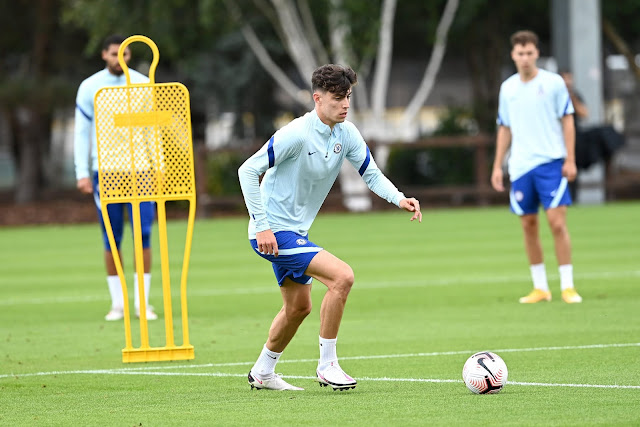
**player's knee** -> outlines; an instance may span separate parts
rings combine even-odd
[[[285,309],[286,314],[289,319],[300,321],[304,320],[310,313],[312,309],[312,304],[310,300],[303,303],[292,305],[288,305]]]
[[[105,232],[103,236],[104,247],[106,251],[110,251],[111,249],[111,245],[109,241],[108,236]],[[122,236],[117,234],[114,236],[114,241],[116,246],[119,250],[121,246]]]
[[[522,216],[521,223],[523,228],[525,232],[533,232],[537,231],[538,225],[537,217],[532,215]]]
[[[350,291],[354,282],[354,272],[350,266],[346,265],[340,272],[335,279],[335,283],[334,287],[335,291],[341,294],[346,298]]]
[[[552,234],[556,235],[560,235],[565,233],[567,228],[566,227],[566,223],[561,219],[557,220],[556,219],[549,221],[549,224]]]

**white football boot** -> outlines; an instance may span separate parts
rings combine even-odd
[[[255,388],[259,390],[261,389],[276,390],[282,391],[285,390],[292,390],[297,391],[304,390],[303,388],[297,387],[287,383],[287,382],[282,379],[280,374],[273,374],[267,377],[262,378],[255,374],[249,371],[248,377],[248,381],[251,386],[251,390]]]
[[[158,318],[157,314],[154,311],[154,310],[153,306],[149,305],[147,305],[146,310],[146,318],[148,321],[151,320],[157,320]],[[136,317],[139,318],[140,316],[140,309],[136,307]]]
[[[105,315],[105,320],[108,321],[116,321],[120,320],[124,318],[124,312],[122,308],[114,307],[112,307],[110,311]]]
[[[319,366],[316,372],[317,374],[317,379],[321,387],[331,386],[335,390],[339,390],[356,389],[357,381],[349,376],[342,370],[337,361],[336,362],[332,362],[324,366]]]

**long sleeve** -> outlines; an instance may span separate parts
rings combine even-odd
[[[249,214],[255,225],[256,232],[264,231],[270,228],[267,218],[265,209],[262,202],[260,189],[259,178],[269,167],[269,156],[268,151],[270,142],[268,142],[257,152],[243,163],[238,170],[238,175],[243,195]],[[273,138],[269,141],[272,143]]]
[[[272,228],[267,217],[267,210],[269,206],[264,205],[270,201],[279,200],[275,204],[280,206],[271,206],[273,210],[282,209],[289,209],[283,200],[287,198],[286,194],[279,192],[280,187],[267,190],[264,199],[259,182],[259,177],[265,172],[264,180],[279,180],[288,191],[297,179],[297,175],[286,168],[282,169],[277,168],[283,163],[299,157],[302,144],[300,125],[304,128],[304,122],[298,121],[296,126],[288,126],[279,130],[253,155],[239,168],[238,173],[240,184],[248,211],[253,224],[252,231],[257,233]]]
[[[74,158],[76,178],[77,180],[91,176],[91,158],[93,114],[93,100],[91,96],[87,94],[88,91],[86,85],[81,84],[78,93],[76,101],[74,137]]]

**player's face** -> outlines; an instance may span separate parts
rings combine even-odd
[[[528,43],[524,45],[516,44],[513,48],[511,54],[512,59],[514,62],[519,73],[529,74],[535,71],[536,67],[536,62],[539,56],[539,51],[533,43]]]
[[[123,70],[119,63],[118,58],[118,52],[120,45],[118,44],[111,44],[108,48],[102,51],[102,58],[105,62],[108,69],[110,73],[118,76],[123,74]],[[125,63],[129,64],[128,63],[131,56],[130,48],[127,47],[124,52],[123,56]]]
[[[350,106],[351,89],[349,89],[345,96],[339,95],[329,92],[316,91],[313,96],[316,104],[316,110],[320,119],[326,124],[332,127],[337,123],[343,123],[346,119],[348,110]]]

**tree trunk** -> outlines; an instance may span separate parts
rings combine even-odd
[[[478,123],[479,128],[483,131],[491,133],[495,132],[495,122],[498,105],[498,95],[501,83],[501,68],[504,49],[503,41],[504,37],[499,30],[500,16],[490,15],[484,24],[475,24],[471,26],[466,38],[468,48],[465,53],[471,76],[474,115]]]
[[[42,111],[47,111],[40,93],[46,84],[47,80],[51,40],[55,36],[54,31],[57,16],[54,12],[55,2],[51,0],[37,0],[33,40],[30,55],[31,65],[26,77],[38,83],[30,88],[30,92],[25,94],[24,104],[15,107],[11,120],[16,166],[17,164],[17,181],[15,199],[16,203],[25,203],[33,201],[39,197],[41,188],[45,183],[44,156],[46,149],[50,143],[51,116]]]
[[[421,108],[431,92],[445,53],[448,34],[459,4],[459,0],[447,0],[447,2],[436,31],[436,40],[426,69],[418,89],[413,98],[408,105],[403,115],[403,128],[407,129],[410,124],[414,122]]]
[[[40,195],[40,189],[44,181],[43,166],[43,147],[47,140],[47,133],[42,130],[46,128],[43,124],[44,119],[40,113],[28,107],[18,107],[11,119],[11,125],[17,169],[15,201],[20,204],[35,201]]]
[[[393,33],[396,4],[396,0],[385,0],[382,7],[378,49],[376,60],[376,69],[372,86],[372,94],[371,99],[373,118],[374,122],[379,123],[383,121],[386,104],[387,93],[389,77],[391,67],[393,47]]]
[[[296,85],[273,60],[264,46],[247,21],[243,19],[242,14],[240,9],[234,0],[224,0],[225,4],[232,17],[240,24],[242,34],[245,40],[262,66],[278,85],[283,90],[294,100],[300,105],[308,108],[310,101],[309,92],[303,90]]]
[[[310,89],[310,78],[315,68],[319,65],[312,48],[307,35],[304,31],[301,21],[295,6],[291,0],[271,0],[275,8],[281,23],[282,28],[286,38],[286,47],[289,54],[296,66],[301,76],[305,77],[306,86]]]

